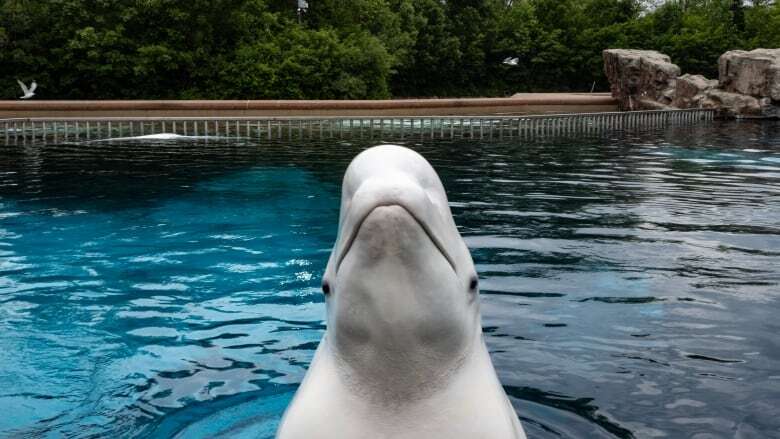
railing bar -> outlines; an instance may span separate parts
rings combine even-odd
[[[446,116],[378,117],[374,116],[325,117],[213,118],[148,117],[134,118],[123,117],[87,118],[12,118],[0,119],[4,137],[8,140],[19,137],[36,139],[39,132],[44,139],[52,132],[59,139],[61,134],[67,140],[74,134],[77,140],[81,140],[81,131],[85,131],[87,139],[118,135],[123,136],[128,132],[132,137],[140,130],[142,136],[148,130],[178,133],[183,129],[184,135],[199,134],[201,121],[206,135],[213,125],[217,135],[223,130],[225,135],[232,136],[231,129],[235,129],[235,135],[241,138],[243,121],[245,135],[251,139],[255,122],[258,136],[262,134],[263,123],[269,140],[274,137],[274,126],[280,139],[284,137],[284,127],[287,126],[287,135],[294,139],[296,129],[299,138],[314,139],[316,130],[321,138],[325,137],[326,126],[332,137],[337,127],[342,138],[346,136],[345,129],[354,137],[356,131],[362,139],[367,128],[370,139],[387,136],[385,126],[389,126],[390,136],[405,138],[409,129],[416,138],[418,129],[421,140],[428,134],[432,140],[437,137],[455,139],[457,134],[461,139],[481,137],[500,138],[526,137],[544,135],[566,135],[576,133],[594,134],[617,130],[657,128],[674,124],[687,126],[714,120],[716,111],[709,109],[689,109],[684,110],[653,110],[647,111],[541,115],[505,116]],[[396,123],[400,128],[400,134],[396,128]],[[219,125],[224,122],[224,130]]]

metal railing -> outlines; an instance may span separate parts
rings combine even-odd
[[[613,131],[655,128],[673,125],[690,125],[714,120],[716,111],[707,109],[644,111],[512,116],[487,116],[343,117],[296,117],[196,118],[137,118],[115,117],[91,118],[34,118],[0,119],[0,138],[7,142],[37,140],[60,142],[104,141],[151,135],[168,134],[206,138],[256,138],[269,140],[374,138],[385,140],[408,139],[450,139],[467,138],[478,139],[529,138],[608,133]]]

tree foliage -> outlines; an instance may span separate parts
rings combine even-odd
[[[0,98],[11,99],[19,94],[15,79],[38,81],[40,99],[153,99],[157,98],[274,99],[300,98],[342,99],[432,96],[504,95],[520,91],[589,90],[594,83],[599,90],[606,89],[601,56],[602,49],[621,47],[653,49],[667,53],[684,71],[716,77],[718,55],[728,50],[780,46],[780,3],[768,0],[670,0],[651,6],[641,0],[309,0],[309,10],[298,15],[295,0],[0,0]],[[518,57],[517,66],[501,64],[506,57]]]

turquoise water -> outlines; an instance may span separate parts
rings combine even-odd
[[[336,233],[340,177],[353,154],[381,140],[262,143],[246,140],[187,140],[67,144],[10,144],[0,150],[0,412],[0,437],[269,437],[302,377],[325,327],[319,280]],[[483,327],[496,369],[530,437],[772,437],[780,428],[780,322],[780,124],[723,125],[600,138],[489,142],[404,142],[429,157],[447,188],[455,218],[472,252],[481,278]]]

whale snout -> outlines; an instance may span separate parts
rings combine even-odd
[[[359,243],[363,251],[366,263],[378,263],[387,258],[413,263],[413,254],[417,252],[424,240],[430,240],[426,232],[415,218],[401,205],[382,205],[372,210],[362,223],[350,249],[351,250]]]
[[[469,302],[457,273],[422,225],[405,206],[395,204],[375,206],[360,224],[335,277],[337,291],[330,302],[335,314],[341,317],[329,323],[337,349],[346,355],[363,357],[360,351],[383,353],[403,351],[411,340],[423,356],[448,357],[450,352],[462,350],[468,340],[468,331],[464,331],[462,321],[468,319]]]
[[[385,175],[365,180],[353,195],[348,205],[342,223],[338,249],[336,271],[360,234],[361,238],[384,242],[387,248],[395,248],[387,245],[393,242],[394,237],[400,239],[409,234],[410,230],[417,229],[423,232],[422,236],[429,238],[455,271],[456,269],[451,253],[447,248],[441,230],[446,230],[445,220],[441,216],[435,200],[422,186],[401,173],[394,175]]]

